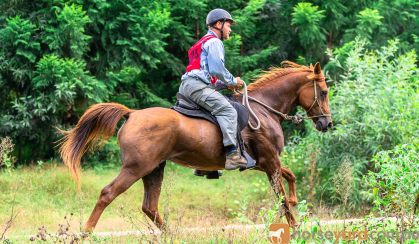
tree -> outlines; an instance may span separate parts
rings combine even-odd
[[[318,10],[319,6],[314,6],[310,3],[305,2],[301,2],[296,5],[293,9],[292,18],[292,25],[294,25],[298,34],[300,43],[304,46],[307,46],[307,49],[314,48],[318,48],[324,46],[326,39],[325,30],[321,26],[321,21],[325,18],[324,10]]]
[[[413,0],[375,0],[349,1],[316,0],[309,3],[304,1],[250,0],[216,1],[184,0],[180,1],[170,0],[157,1],[145,0],[68,0],[38,1],[0,1],[0,107],[1,115],[0,136],[13,133],[20,162],[24,159],[52,158],[51,140],[55,135],[54,126],[65,127],[72,125],[90,104],[100,101],[116,101],[133,108],[144,108],[150,106],[170,106],[178,89],[180,78],[184,72],[187,61],[187,51],[194,42],[207,32],[205,17],[212,8],[223,8],[232,13],[237,23],[233,27],[232,39],[225,41],[226,65],[234,75],[243,77],[249,82],[271,66],[277,66],[285,59],[296,60],[302,63],[327,62],[326,47],[335,49],[329,52],[339,55],[326,66],[326,71],[333,76],[338,84],[347,55],[353,47],[353,39],[359,34],[371,41],[365,47],[377,48],[396,35],[400,40],[400,52],[415,48],[418,52],[417,3]],[[32,144],[40,145],[36,155],[30,155]]]

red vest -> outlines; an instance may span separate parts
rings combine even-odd
[[[217,38],[217,37],[211,34],[209,35],[205,35],[188,50],[189,65],[186,68],[186,72],[190,72],[192,70],[196,69],[200,70],[200,58],[202,51],[202,45],[207,41],[213,38]],[[217,79],[215,76],[211,76],[211,83],[214,85]]]

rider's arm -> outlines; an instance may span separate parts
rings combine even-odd
[[[215,38],[208,41],[208,58],[207,56],[208,64],[208,70],[210,74],[211,75],[217,77],[219,81],[223,82],[224,84],[229,86],[233,86],[237,84],[237,82],[235,78],[226,68],[224,64],[224,48],[222,43],[221,40]]]
[[[217,80],[215,84],[215,89],[219,91],[219,90],[223,90],[228,88],[228,86],[223,82],[219,80]]]

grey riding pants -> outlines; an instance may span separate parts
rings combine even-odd
[[[183,79],[179,89],[179,92],[210,112],[215,116],[220,126],[222,132],[223,138],[223,142],[224,146],[237,146],[237,139],[236,141],[237,133],[237,113],[233,106],[228,102],[226,98],[213,88],[199,79],[192,77],[188,77]]]

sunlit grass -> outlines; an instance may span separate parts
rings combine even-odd
[[[27,235],[36,234],[38,228],[44,226],[51,231],[56,231],[58,224],[65,222],[64,217],[73,213],[71,224],[74,230],[78,231],[87,219],[96,202],[102,188],[110,182],[118,174],[119,168],[107,169],[87,169],[82,172],[82,189],[79,193],[66,168],[61,165],[51,164],[45,164],[40,167],[29,167],[0,173],[0,224],[5,223],[9,217],[13,207],[15,213],[18,213],[13,225],[6,234],[10,235]],[[257,214],[260,208],[269,204],[269,183],[264,173],[254,171],[236,172],[227,172],[218,180],[208,180],[204,178],[194,176],[192,170],[168,163],[165,170],[165,176],[159,207],[169,224],[188,227],[202,227],[232,223],[243,222],[243,218],[247,218],[257,221]],[[128,190],[117,198],[105,211],[99,221],[96,231],[117,231],[141,228],[141,223],[147,223],[141,211],[143,196],[142,181],[139,181]],[[245,207],[246,212],[245,217],[240,215]],[[241,221],[237,216],[241,216]]]
[[[104,232],[123,231],[139,231],[146,233],[157,229],[142,213],[143,188],[141,180],[135,184],[126,192],[120,195],[105,211],[100,219],[93,235],[84,241],[96,243],[137,243],[146,242],[175,243],[269,243],[266,226],[278,221],[271,190],[265,174],[257,171],[227,172],[217,181],[194,176],[192,170],[168,162],[165,171],[165,177],[159,205],[160,211],[168,225],[167,232],[156,235],[151,234],[107,237],[102,236]],[[10,217],[12,211],[18,215],[5,236],[14,243],[26,242],[38,233],[38,228],[43,226],[51,234],[57,234],[59,224],[70,224],[69,233],[78,233],[84,224],[95,204],[102,188],[110,182],[118,175],[119,168],[98,167],[82,170],[82,189],[79,193],[65,166],[47,163],[41,166],[28,167],[0,173],[0,232],[2,226]],[[321,231],[363,230],[365,223],[344,224],[340,223],[320,223],[319,217],[307,216],[307,205],[303,202],[295,213],[299,214],[300,231]],[[248,228],[222,229],[225,226],[235,224],[265,224]],[[395,229],[395,220],[388,220],[389,226],[379,227],[383,229]],[[268,218],[262,219],[261,208],[268,210]],[[370,228],[377,229],[376,224],[368,220]],[[326,240],[317,238],[314,240],[320,243]],[[301,240],[294,239],[292,243],[300,243]],[[366,242],[374,244],[374,239]],[[50,241],[54,242],[52,235]]]

